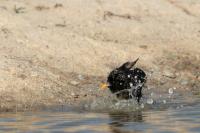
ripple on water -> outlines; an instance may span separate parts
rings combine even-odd
[[[167,89],[165,93],[159,94],[150,89],[149,95],[145,95],[139,105],[134,99],[128,100],[119,100],[114,96],[104,97],[98,98],[92,101],[85,102],[80,105],[81,107],[74,110],[66,106],[61,109],[58,107],[54,107],[53,111],[49,110],[42,112],[19,113],[13,114],[15,113],[0,114],[0,131],[5,132],[16,132],[14,131],[23,132],[56,132],[79,133],[113,133],[136,132],[142,132],[167,133],[171,133],[190,132],[195,133],[199,132],[200,128],[200,107],[199,102],[194,101],[189,103],[187,99],[189,97],[196,98],[188,94],[182,95],[178,93],[173,88],[173,93],[169,94]],[[79,110],[79,112],[75,111]]]
[[[86,133],[84,132],[93,133],[111,133],[138,132],[142,132],[169,133],[173,133],[188,132],[195,133],[199,132],[200,128],[200,105],[194,105],[190,106],[185,106],[180,109],[171,109],[167,108],[163,110],[144,110],[140,109],[132,111],[126,112],[121,110],[104,113],[78,112],[32,112],[28,113],[6,114],[1,114],[0,121],[0,131],[5,132],[16,132],[14,131],[22,132],[56,132],[79,133]],[[116,106],[127,104],[125,101],[118,103],[116,100],[115,103],[120,105],[115,105]],[[153,107],[156,103],[152,105]]]

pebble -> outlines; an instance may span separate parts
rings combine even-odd
[[[71,81],[70,84],[75,85],[75,86],[79,84],[79,82],[75,81]]]
[[[63,103],[63,100],[61,99],[57,100],[60,102],[58,103]]]
[[[75,95],[74,98],[78,98],[79,96],[80,95]]]
[[[163,75],[167,76],[168,77],[175,77],[175,75],[171,72],[169,70],[165,70],[163,73]]]
[[[167,82],[165,80],[161,80],[160,83],[162,85],[163,85]]]
[[[73,92],[72,91],[71,96],[75,96],[75,93]]]
[[[181,80],[180,83],[182,85],[187,85],[188,83],[188,81],[186,80]]]
[[[73,95],[73,98],[78,98],[79,96],[79,95],[74,93],[73,91],[71,94],[72,97]]]
[[[33,71],[32,73],[31,71],[31,76],[33,77],[37,77],[38,75],[38,73]]]
[[[191,89],[188,88],[184,88],[188,91]]]

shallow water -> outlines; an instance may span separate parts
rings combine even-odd
[[[138,132],[159,133],[184,133],[192,132],[196,133],[200,132],[200,104],[198,105],[182,107],[181,109],[169,109],[161,111],[152,110],[150,111],[145,111],[139,110],[131,112],[120,112],[104,113],[74,112],[46,112],[9,113],[0,115],[0,131],[3,132],[7,131],[8,132],[33,132],[37,133],[48,132],[53,132],[82,133],[130,133],[128,132],[134,133]]]
[[[200,133],[200,99],[190,94],[182,95],[178,93],[168,94],[161,94],[163,95],[152,93],[147,95],[150,97],[143,98],[142,104],[138,105],[134,100],[126,101],[117,101],[112,97],[100,99],[87,103],[82,104],[77,108],[71,108],[67,106],[56,106],[51,108],[47,108],[40,112],[8,113],[0,113],[0,132],[25,132],[23,133],[31,132],[36,133],[51,132],[60,133],[64,132],[71,133],[141,133],[191,133]]]

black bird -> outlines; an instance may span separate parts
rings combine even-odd
[[[107,82],[106,84],[102,84],[101,88],[103,89],[108,87],[112,93],[116,94],[117,98],[122,99],[129,99],[136,98],[137,102],[139,103],[142,96],[142,89],[146,80],[146,75],[144,71],[139,68],[134,68],[133,70],[133,66],[137,63],[138,59],[133,62],[127,62],[110,72],[109,76],[108,74]]]

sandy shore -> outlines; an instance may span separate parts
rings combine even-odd
[[[137,65],[148,73],[148,81],[147,86],[154,88],[159,91],[167,91],[170,87],[174,87],[183,92],[193,90],[199,90],[200,86],[200,49],[200,1],[186,0],[111,0],[67,0],[36,0],[32,1],[22,0],[1,0],[0,5],[0,91],[0,108],[2,111],[17,110],[26,110],[35,109],[41,106],[48,106],[62,104],[78,105],[79,102],[90,99],[102,96],[106,96],[108,92],[102,92],[98,90],[98,86],[101,81],[105,80],[108,73],[114,68],[126,61],[141,58]]]

